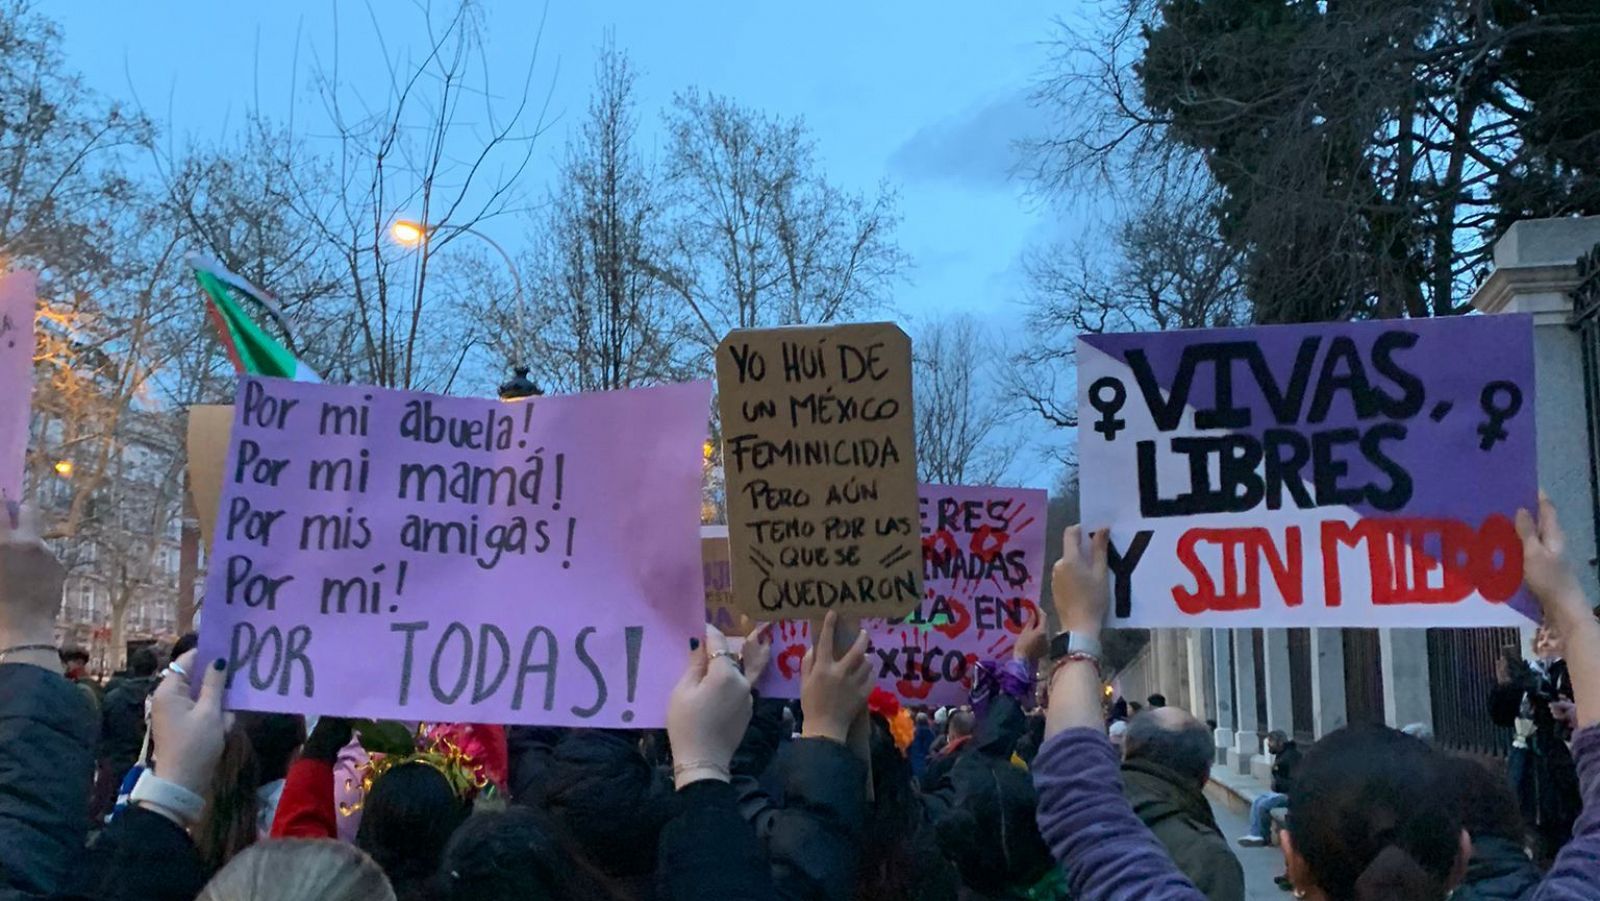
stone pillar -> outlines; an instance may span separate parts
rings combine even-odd
[[[1210,629],[1210,634],[1213,647],[1213,695],[1216,705],[1218,726],[1215,731],[1216,763],[1221,766],[1227,764],[1227,753],[1233,747],[1235,718],[1234,690],[1232,668],[1232,629]]]
[[[1593,509],[1593,456],[1583,414],[1586,404],[1580,337],[1567,326],[1573,307],[1572,293],[1579,283],[1576,260],[1600,243],[1600,217],[1527,220],[1514,223],[1494,245],[1494,270],[1471,298],[1473,306],[1484,313],[1523,313],[1534,315],[1534,347],[1537,389],[1536,414],[1539,430],[1537,457],[1540,484],[1561,505],[1562,523],[1568,542],[1568,555],[1590,598],[1600,595]]]
[[[1260,751],[1256,705],[1256,687],[1252,630],[1238,629],[1232,631],[1234,650],[1235,680],[1237,692],[1235,745],[1229,752],[1227,762],[1230,769],[1242,775],[1249,775],[1251,758]]]
[[[1211,630],[1192,628],[1185,631],[1188,693],[1182,704],[1197,719],[1203,721],[1216,718],[1212,653]]]
[[[1159,629],[1152,631],[1155,653],[1154,682],[1148,693],[1161,693],[1170,705],[1183,706],[1187,700],[1187,674],[1185,629]],[[1139,701],[1144,702],[1146,697],[1138,697]]]
[[[1313,718],[1313,736],[1317,739],[1347,724],[1347,714],[1342,631],[1335,628],[1311,629],[1310,642]]]
[[[1264,680],[1267,714],[1266,731],[1278,730],[1292,737],[1293,725],[1291,670],[1289,662],[1288,631],[1282,628],[1263,629]],[[1270,784],[1271,755],[1264,748],[1252,761],[1251,769],[1256,778]]]
[[[1423,723],[1432,731],[1433,724],[1426,629],[1379,629],[1385,717],[1387,724],[1398,729],[1414,723]]]

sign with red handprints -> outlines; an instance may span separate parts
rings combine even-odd
[[[964,703],[969,695],[971,670],[976,661],[1008,658],[1017,636],[1039,614],[1040,580],[1044,560],[1046,493],[1040,490],[974,486],[923,485],[918,487],[924,592],[919,607],[903,619],[862,621],[872,638],[870,657],[878,673],[878,684],[908,704],[933,706]],[[810,644],[811,622],[786,620],[773,626],[774,658],[759,687],[769,697],[799,697],[800,661]]]

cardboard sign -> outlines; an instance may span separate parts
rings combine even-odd
[[[697,536],[702,452],[709,384],[701,383],[505,403],[370,388],[248,378],[241,381],[208,575],[201,657],[228,660],[228,704],[234,708],[403,720],[648,727],[663,725],[668,694],[684,668],[688,639],[701,633],[704,616]]]
[[[877,669],[877,684],[911,705],[965,704],[969,699],[971,666],[980,660],[1008,659],[1018,635],[1037,617],[1045,549],[1046,491],[1026,489],[921,485],[919,506],[923,577],[926,588],[923,602],[904,619],[863,621],[873,641],[869,657]],[[759,687],[771,697],[798,697],[800,661],[810,644],[811,623],[793,620],[773,626],[774,658]]]
[[[190,491],[202,540],[206,548],[212,548],[214,527],[222,488],[222,477],[234,415],[234,407],[227,405],[192,405],[188,410],[186,444]]]
[[[701,525],[702,568],[706,605],[706,621],[730,637],[735,635],[739,625],[739,613],[734,602],[728,530],[726,525]]]
[[[915,519],[917,506],[910,340],[891,323],[731,331],[716,354],[734,582],[738,607],[754,619],[819,618],[831,607],[850,617],[900,617],[915,607],[922,593]]]
[[[1521,545],[1512,526],[1515,512],[1536,502],[1534,373],[1531,318],[1523,316],[1472,317],[1082,337],[1078,345],[1080,423],[1078,441],[1085,526],[1112,528],[1113,626],[1315,627],[1498,626],[1526,624],[1535,607],[1523,593]]]
[[[15,271],[0,276],[0,501],[17,503],[21,501],[30,425],[33,361],[35,350],[34,324],[37,276],[32,271]]]

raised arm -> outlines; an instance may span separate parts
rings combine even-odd
[[[1523,541],[1525,581],[1541,606],[1546,624],[1554,627],[1564,639],[1576,710],[1573,753],[1578,771],[1583,806],[1572,835],[1533,897],[1540,900],[1593,898],[1600,879],[1600,785],[1600,623],[1565,557],[1566,541],[1550,499],[1541,495],[1538,520],[1527,511],[1518,512],[1517,527]]]
[[[1169,856],[1135,814],[1122,793],[1118,756],[1103,732],[1099,662],[1089,656],[1069,656],[1056,662],[1050,676],[1045,740],[1032,769],[1039,800],[1039,830],[1059,863],[1065,868],[1074,898],[1085,901],[1139,898],[1149,901],[1198,901],[1205,897],[1178,871]],[[1109,604],[1106,531],[1095,532],[1085,558],[1079,526],[1066,529],[1062,556],[1052,571],[1052,597],[1063,629],[1097,642]]]

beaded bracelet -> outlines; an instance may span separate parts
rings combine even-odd
[[[1103,681],[1102,661],[1095,655],[1081,651],[1074,651],[1063,656],[1054,661],[1048,680],[1053,684],[1054,678],[1065,664],[1073,662],[1090,662],[1094,667],[1097,679]]]

